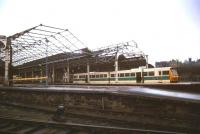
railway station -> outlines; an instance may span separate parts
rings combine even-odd
[[[101,48],[91,49],[85,44],[68,29],[49,26],[41,24],[36,26],[9,36],[0,36],[0,114],[1,112],[0,123],[1,133],[69,133],[161,133],[169,134],[182,133],[200,133],[200,84],[197,82],[181,82],[181,71],[175,67],[155,67],[148,63],[148,54],[146,54],[139,48],[139,44],[133,40],[116,44],[112,44]]]
[[[64,29],[47,26],[41,24],[41,25],[32,28],[21,32],[11,36],[7,38],[7,47],[5,52],[1,54],[1,59],[4,59],[5,63],[9,65],[6,68],[8,76],[6,76],[8,80],[3,82],[4,84],[22,82],[32,82],[45,81],[50,84],[58,83],[60,84],[73,82],[73,74],[78,73],[88,73],[87,83],[89,83],[89,72],[116,71],[121,70],[125,70],[133,68],[137,68],[141,66],[148,66],[146,61],[147,57],[138,47],[137,43],[133,41],[125,42],[94,50],[91,50],[75,36],[67,29]],[[3,70],[0,75],[3,76]],[[3,45],[6,47],[6,44]],[[152,67],[151,65],[148,67]]]

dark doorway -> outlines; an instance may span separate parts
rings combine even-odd
[[[73,83],[73,81],[74,75],[72,74],[70,74],[68,80],[69,78],[69,83]]]
[[[141,83],[142,79],[141,76],[141,72],[137,72],[136,75],[136,81],[137,83]]]

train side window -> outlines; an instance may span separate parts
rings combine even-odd
[[[135,76],[135,73],[131,73],[131,76]]]
[[[126,78],[127,77],[130,76],[130,73],[125,73]]]
[[[99,75],[96,75],[96,78],[99,78]]]
[[[105,79],[107,76],[107,74],[104,74]]]
[[[77,79],[77,76],[74,76],[74,79]]]
[[[80,75],[79,78],[85,78],[85,75]]]
[[[163,75],[169,75],[169,71],[163,71]]]
[[[100,74],[100,78],[103,78],[103,74]]]
[[[95,75],[90,75],[90,78],[95,78]]]
[[[124,73],[120,73],[120,77],[124,77]]]
[[[111,74],[111,77],[115,77],[115,74]]]
[[[154,72],[149,72],[149,76],[154,76]]]
[[[142,72],[143,77],[144,76],[147,76],[147,72]]]

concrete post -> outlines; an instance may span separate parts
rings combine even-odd
[[[34,78],[34,68],[32,67],[31,77]],[[32,82],[33,83],[34,83],[33,79]]]
[[[146,55],[146,69],[148,69],[148,55]],[[149,76],[149,71],[147,71],[147,76]]]
[[[4,84],[6,86],[11,86],[13,82],[12,81],[12,76],[13,78],[12,73],[11,65],[12,63],[12,51],[11,44],[11,40],[10,38],[6,38],[5,44],[6,42],[5,47],[5,69]]]
[[[32,72],[31,76],[33,79],[34,75],[34,68],[32,66]]]
[[[115,58],[115,83],[118,83],[118,53],[116,53]]]
[[[27,77],[27,72],[25,70],[24,75],[26,79]]]
[[[87,83],[90,83],[90,68],[89,61],[87,61]]]
[[[52,70],[52,82],[54,85],[55,79],[55,68],[53,63]]]
[[[42,69],[43,69],[41,64],[40,71],[40,77],[44,76],[43,75],[43,73]]]
[[[148,70],[148,55],[146,55],[146,67]]]
[[[5,70],[4,83],[5,86],[9,86],[9,62],[10,64],[9,57],[9,51],[7,48],[5,51]]]
[[[70,75],[69,72],[70,74],[69,65],[69,61],[67,61],[67,83],[71,82],[70,81]]]
[[[45,82],[47,87],[48,84],[49,76],[48,61],[48,41],[46,39],[46,56],[45,60],[46,64],[45,65],[45,71],[46,69],[45,73],[46,77],[46,82]]]

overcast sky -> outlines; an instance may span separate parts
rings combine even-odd
[[[119,43],[133,40],[137,42],[139,47],[145,54],[149,55],[149,60],[153,65],[155,61],[162,61],[174,59],[183,60],[187,59],[190,57],[194,60],[200,58],[200,0],[0,0],[0,34],[8,36],[21,31],[37,25],[41,23],[47,25],[64,28],[68,29],[90,48],[92,49]]]

